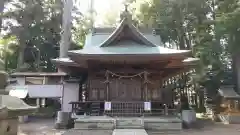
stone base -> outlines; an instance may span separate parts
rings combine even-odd
[[[69,129],[74,127],[74,121],[71,117],[69,112],[67,112],[59,111],[57,115],[57,119],[55,124],[55,128],[58,129]]]
[[[19,122],[22,123],[27,123],[28,121],[28,116],[19,116],[18,119],[19,117]]]
[[[182,130],[182,122],[179,118],[175,117],[168,117],[164,118],[165,117],[161,118],[145,118],[144,121],[144,126],[146,130],[157,130],[166,131],[164,130],[168,131],[177,130]]]
[[[240,115],[236,115],[226,114],[219,114],[218,116],[222,123],[227,124],[240,124]]]
[[[74,120],[72,119],[70,120],[66,123],[57,123],[56,121],[55,125],[55,129],[69,129],[74,128]]]
[[[0,135],[17,135],[18,133],[18,119],[17,117],[15,118],[0,120]]]
[[[75,125],[74,129],[100,129],[104,130],[121,129],[137,129],[156,130],[162,130],[160,131],[167,130],[181,130],[182,128],[182,121],[179,119],[175,117],[161,117],[163,118],[155,117],[144,118],[138,117],[133,117],[117,118],[113,118],[105,116],[82,116],[75,120]]]
[[[111,130],[115,128],[115,120],[113,118],[104,116],[80,116],[79,118],[75,120],[75,124],[74,129],[98,129]]]

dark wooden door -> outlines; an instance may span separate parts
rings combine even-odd
[[[141,80],[133,79],[113,79],[110,84],[110,86],[111,100],[116,101],[140,101],[141,99]]]

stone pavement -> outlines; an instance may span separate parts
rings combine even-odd
[[[19,131],[18,135],[61,135],[67,131],[61,130],[56,130],[52,127],[54,127],[54,120],[52,119],[34,119],[36,120],[31,120],[31,122],[24,124],[20,124]]]
[[[224,125],[221,123],[216,123],[214,124],[206,124],[201,126],[203,127],[197,127],[194,129],[185,129],[181,131],[175,132],[171,131],[167,132],[149,131],[148,130],[148,135],[239,135],[240,133],[240,125],[238,124],[228,125]]]
[[[71,130],[66,132],[62,135],[112,135],[112,131],[108,130]]]
[[[67,131],[63,130],[57,130],[53,129],[54,124],[54,120],[50,120],[43,119],[39,120],[36,120],[26,124],[20,124],[20,128],[19,133],[18,135],[112,135],[112,131],[108,130],[78,130],[80,131],[72,130]],[[215,123],[217,124],[203,122],[198,126],[195,129],[183,130],[180,132],[163,132],[151,131],[147,131],[148,135],[239,135],[240,133],[240,125],[238,124],[228,125],[224,125],[220,123]]]
[[[146,131],[143,129],[115,129],[112,134],[113,135],[148,135]]]

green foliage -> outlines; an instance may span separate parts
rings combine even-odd
[[[6,36],[15,36],[19,42],[18,59],[18,64],[22,65],[24,62],[32,66],[30,67],[36,67],[35,64],[40,63],[41,70],[45,71],[54,71],[55,67],[51,63],[50,59],[58,56],[57,48],[59,45],[61,26],[61,19],[62,5],[61,1],[49,0],[45,1],[35,0],[24,0],[17,2],[12,2],[8,3],[15,9],[4,13],[3,18],[6,19],[11,19],[16,21],[16,24],[11,24],[12,21],[8,23],[9,24],[3,28],[9,31]],[[40,52],[40,57],[41,58],[36,58],[39,50]],[[40,70],[40,69],[33,68],[36,70]],[[40,59],[39,63],[38,59]]]
[[[181,49],[191,49],[194,56],[200,58],[196,71],[192,76],[193,82],[196,82],[204,86],[209,90],[216,94],[216,91],[219,87],[224,74],[224,70],[229,62],[228,55],[222,42],[223,38],[222,33],[221,31],[229,29],[235,26],[240,24],[236,20],[220,21],[216,18],[216,14],[219,14],[217,8],[219,3],[217,3],[213,0],[179,0],[175,1],[169,0],[145,0],[143,1],[136,1],[132,3],[135,15],[135,19],[138,23],[140,25],[147,27],[154,27],[159,29],[162,40],[168,47],[176,48]],[[231,24],[226,28],[221,25],[225,23]],[[226,0],[229,6],[230,1]],[[234,14],[238,15],[239,12]],[[229,15],[229,16],[233,17],[233,15]],[[225,16],[221,18],[227,18]],[[231,6],[228,8],[232,8]]]
[[[0,71],[0,81],[1,79],[0,84],[0,89],[5,89],[6,85],[7,87],[8,74],[6,72],[2,71]]]
[[[16,53],[18,49],[18,42],[16,38],[17,37],[12,36],[11,37],[1,38],[0,39],[0,61],[1,59],[0,68],[1,70],[10,71],[16,68],[16,66],[17,60],[16,62],[17,57]]]
[[[135,21],[140,26],[159,28],[162,40],[167,47],[182,49],[193,49],[193,56],[200,58],[195,74],[193,75],[193,79],[203,85],[209,87],[209,89],[217,89],[224,75],[224,69],[229,66],[231,55],[239,52],[239,47],[238,43],[240,34],[239,30],[240,24],[240,13],[238,1],[234,0],[140,0],[125,0],[126,2],[131,3],[131,7]],[[51,62],[50,59],[57,57],[61,31],[62,11],[63,6],[61,1],[53,0],[22,0],[18,2],[14,1],[9,1],[5,3],[13,5],[14,9],[4,13],[2,18],[15,20],[18,24],[7,23],[9,24],[3,28],[9,31],[1,41],[0,56],[2,68],[10,71],[16,68],[18,57],[18,63],[22,63],[20,70],[41,71],[55,71],[56,69]],[[72,36],[73,44],[72,50],[80,48],[84,45],[86,35],[91,27],[91,17],[87,14],[83,15],[74,11],[76,15],[73,22]],[[213,88],[209,84],[216,84]],[[38,56],[40,51],[40,62]],[[16,41],[14,46],[12,41]],[[110,17],[109,20],[115,20]],[[40,63],[39,69],[38,63]]]
[[[220,33],[222,38],[227,42],[227,44],[226,48],[228,52],[233,53],[239,53],[240,49],[240,48],[238,44],[240,40],[238,37],[240,36],[240,5],[238,1],[234,0],[219,0],[218,3],[218,7],[216,11],[216,16],[218,32]]]
[[[80,15],[74,18],[74,26],[72,30],[72,34],[73,40],[74,43],[81,48],[83,47],[85,42],[86,36],[90,30],[92,24],[91,21],[91,17],[88,15],[84,15],[80,14]]]
[[[4,36],[4,42],[8,41],[9,37],[15,37],[16,44],[15,48],[6,49],[14,53],[8,53],[0,56],[2,67],[11,73],[18,65],[18,71],[42,71],[49,72],[56,71],[56,67],[51,63],[51,59],[59,56],[59,46],[61,29],[62,17],[62,12],[63,6],[61,0],[22,0],[20,1],[7,1],[4,3],[12,6],[12,10],[8,10],[2,15],[3,19],[8,20],[7,25],[3,25],[3,30],[8,31]],[[73,23],[74,23],[73,34],[73,41],[71,45],[70,49],[77,49],[81,48],[84,44],[85,36],[88,32],[90,27],[90,21],[89,17],[81,15],[80,13],[74,10],[75,17]],[[4,47],[2,44],[2,48],[7,47],[9,43],[4,43]],[[6,65],[6,60],[8,61]],[[1,53],[3,49],[1,49]]]

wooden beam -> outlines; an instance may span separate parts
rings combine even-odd
[[[128,69],[132,70],[133,74],[135,70],[141,70],[143,71],[147,69],[150,70],[156,70],[153,72],[158,72],[164,69],[169,63],[169,61],[154,62],[141,64],[135,64],[119,63],[110,62],[108,63],[104,63],[97,61],[88,61],[88,64],[89,70],[95,71],[104,70],[120,70],[120,71],[124,69]]]
[[[73,67],[65,66],[62,65],[58,67],[63,71],[67,73],[75,73],[75,74],[87,72],[88,71],[82,68],[77,67]]]
[[[188,56],[189,54],[189,52],[185,52],[181,54],[145,54],[109,54],[84,54],[72,52],[69,52],[70,57],[75,56],[81,61],[94,60],[99,60],[105,62],[113,61],[120,62],[125,61],[131,63],[145,62],[149,62],[150,60],[155,61],[160,61],[158,60],[164,61],[176,59],[177,60],[185,59],[187,54]]]
[[[162,70],[160,71],[158,70],[150,70],[152,69],[141,70],[127,69],[121,69],[123,70],[119,69],[120,70],[116,69],[112,69],[111,71],[110,69],[109,71],[119,74],[136,74],[146,71],[151,74],[154,74],[161,75],[166,71]],[[96,74],[105,74],[108,70],[101,70],[103,71],[95,71]],[[91,69],[90,72],[92,72]],[[169,70],[168,68],[167,70]]]

